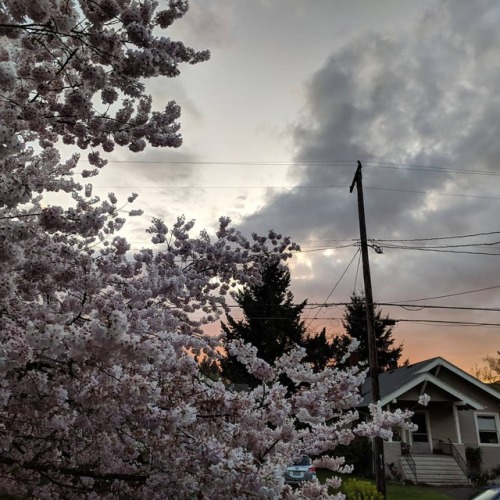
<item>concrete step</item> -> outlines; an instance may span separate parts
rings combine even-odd
[[[468,479],[454,459],[453,457],[444,455],[432,455],[412,455],[416,467],[417,475],[417,482],[438,486],[452,485],[461,486],[466,486],[470,484]],[[414,474],[404,457],[401,457],[401,464],[404,475],[406,479],[415,480]]]

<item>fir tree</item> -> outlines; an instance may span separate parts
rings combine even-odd
[[[341,364],[341,360],[347,352],[348,347],[353,339],[358,340],[360,344],[357,350],[359,356],[359,360],[368,363],[369,356],[368,351],[366,307],[365,298],[363,294],[352,293],[351,298],[351,303],[346,306],[342,323],[345,330],[345,333],[333,339],[332,345],[334,349],[334,356],[337,364]],[[379,372],[384,372],[398,367],[398,363],[402,354],[403,344],[394,347],[395,340],[393,336],[393,329],[390,323],[392,322],[388,316],[382,318],[382,313],[379,308],[375,308],[374,313],[374,322]]]
[[[329,346],[324,332],[316,337],[307,337],[305,325],[301,318],[307,300],[295,305],[293,294],[288,290],[291,279],[289,269],[279,264],[269,264],[264,269],[260,284],[247,287],[237,295],[236,300],[243,311],[244,320],[236,320],[228,314],[227,319],[227,324],[222,323],[222,328],[226,336],[225,345],[233,340],[238,339],[251,344],[257,348],[258,356],[272,365],[278,357],[288,352],[297,345],[305,347],[308,352],[306,361],[311,361],[316,370],[327,365],[323,358]],[[234,383],[255,385],[257,381],[234,356],[229,355],[221,361],[222,377]],[[321,353],[321,357],[315,358],[314,353]]]
[[[326,336],[326,329],[325,328],[318,334],[309,336],[303,339],[302,344],[306,349],[307,354],[304,361],[312,364],[315,371],[318,371],[332,364],[335,357],[335,346],[330,342],[328,340]]]

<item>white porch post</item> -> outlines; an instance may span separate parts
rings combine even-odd
[[[457,438],[457,442],[458,444],[462,444],[462,440],[458,411],[458,405],[463,405],[463,402],[455,402],[452,407],[453,409],[453,415],[454,419]]]

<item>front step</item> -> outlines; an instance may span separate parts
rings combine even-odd
[[[446,455],[439,455],[424,454],[420,455],[411,455],[416,465],[417,479],[417,483],[423,483],[435,486],[469,486],[470,482],[453,457]],[[415,477],[411,469],[407,463],[404,457],[401,457],[401,462],[404,478],[415,482]]]

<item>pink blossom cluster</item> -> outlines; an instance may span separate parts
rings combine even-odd
[[[356,429],[356,433],[363,436],[370,437],[380,436],[384,439],[390,439],[393,435],[392,429],[396,427],[400,427],[408,429],[411,431],[415,431],[419,428],[411,422],[412,411],[397,409],[393,412],[383,410],[380,405],[374,403],[369,405],[369,409],[371,418],[369,421],[360,423]]]
[[[359,387],[366,373],[358,368],[342,371],[332,368],[317,373],[303,361],[304,352],[299,348],[281,357],[273,367],[257,357],[254,347],[236,342],[231,349],[262,383],[249,392],[235,392],[221,381],[213,381],[201,373],[198,359],[219,360],[220,339],[204,334],[203,326],[216,321],[227,308],[226,298],[235,288],[259,282],[263,263],[285,261],[299,248],[289,238],[274,231],[247,239],[223,217],[214,238],[205,231],[193,237],[194,222],[181,217],[172,225],[155,218],[147,230],[152,245],[133,254],[120,232],[126,220],[119,213],[138,196],[132,193],[123,207],[112,192],[105,200],[93,195],[92,185],[75,181],[79,155],[63,160],[57,146],[58,141],[83,149],[90,148],[89,159],[93,169],[81,172],[84,179],[96,175],[106,162],[98,153],[110,151],[117,145],[137,152],[146,147],[175,147],[180,145],[178,105],[170,102],[162,113],[153,109],[151,98],[144,94],[141,78],[178,75],[178,64],[204,61],[208,55],[156,34],[155,28],[165,29],[187,12],[186,0],[167,0],[165,9],[157,11],[158,2],[150,0],[8,0],[0,6],[0,304],[0,493],[26,498],[152,498],[330,498],[327,485],[312,482],[294,490],[284,484],[284,470],[300,452],[322,457],[316,464],[342,473],[351,470],[342,458],[332,454],[338,444],[348,444],[356,434],[388,434],[390,426],[403,425],[410,415],[404,412],[389,414],[374,407],[372,424],[358,424]],[[48,194],[72,198],[64,206],[49,202]],[[280,382],[284,376],[296,386],[292,392]],[[140,209],[132,209],[128,215],[141,215]]]
[[[105,151],[111,151],[116,144],[127,146],[133,151],[142,151],[147,144],[157,147],[178,147],[182,142],[177,121],[181,109],[171,101],[162,112],[152,111],[150,97],[144,94],[142,79],[161,76],[174,77],[179,74],[178,66],[183,63],[195,64],[209,58],[209,51],[195,51],[182,43],[156,33],[155,28],[166,28],[187,11],[187,1],[169,0],[165,9],[157,11],[158,2],[153,0],[80,0],[76,1],[56,0],[9,0],[0,9],[0,38],[10,41],[0,48],[0,157],[8,151],[15,152],[22,146],[24,132],[29,131],[55,142],[61,138],[65,144],[74,144],[82,149],[101,147]],[[98,162],[95,151],[90,161]]]

